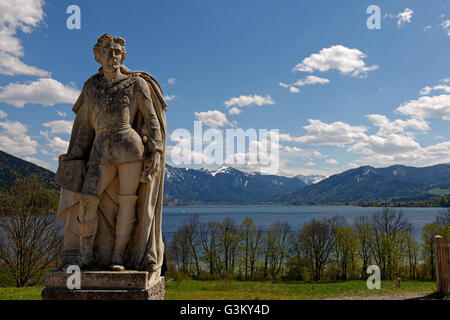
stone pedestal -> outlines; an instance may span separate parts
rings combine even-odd
[[[149,272],[143,271],[124,271],[120,272],[110,271],[81,271],[81,288],[72,290],[68,289],[67,284],[67,279],[72,274],[59,271],[49,271],[45,276],[45,288],[42,292],[42,296],[43,300],[164,300],[165,286],[164,277],[150,281],[149,278]]]

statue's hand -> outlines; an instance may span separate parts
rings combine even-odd
[[[149,158],[149,159],[144,160],[143,172],[142,172],[140,180],[141,183],[150,183],[153,176],[158,169],[160,165],[160,153],[158,152],[152,152]]]

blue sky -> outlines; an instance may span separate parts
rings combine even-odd
[[[99,67],[93,58],[92,48],[98,36],[107,33],[125,38],[128,55],[124,63],[131,69],[148,71],[159,81],[168,100],[168,135],[178,128],[193,130],[195,120],[203,120],[205,129],[209,126],[221,130],[232,128],[278,129],[280,134],[280,174],[288,175],[317,173],[327,175],[365,164],[378,167],[399,164],[421,166],[450,161],[450,0],[418,1],[293,1],[245,0],[213,1],[201,0],[121,1],[1,0],[0,10],[0,149],[53,170],[57,167],[57,156],[66,150],[74,117],[70,109],[84,83]],[[69,30],[66,26],[67,6],[77,4],[81,10],[81,30]],[[381,11],[381,30],[369,30],[366,25],[368,5],[377,4]],[[169,151],[177,142],[168,140]],[[241,166],[246,171],[256,168]]]

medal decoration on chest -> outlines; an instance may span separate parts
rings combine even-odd
[[[132,90],[132,85],[135,79],[131,76],[126,79],[118,82],[110,83],[109,84],[99,80],[98,86],[99,90],[99,96],[101,100],[100,104],[104,107],[111,106],[114,100],[118,101],[118,104],[124,108],[129,107],[131,100],[130,98]],[[118,93],[120,96],[117,100]]]

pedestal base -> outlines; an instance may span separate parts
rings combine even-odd
[[[165,287],[164,276],[156,280],[149,281],[149,272],[143,271],[126,271],[122,272],[106,271],[82,271],[80,276],[81,284],[81,288],[72,290],[68,289],[67,284],[67,280],[70,274],[60,271],[50,271],[45,276],[45,288],[42,292],[42,299],[45,300],[164,300]]]

